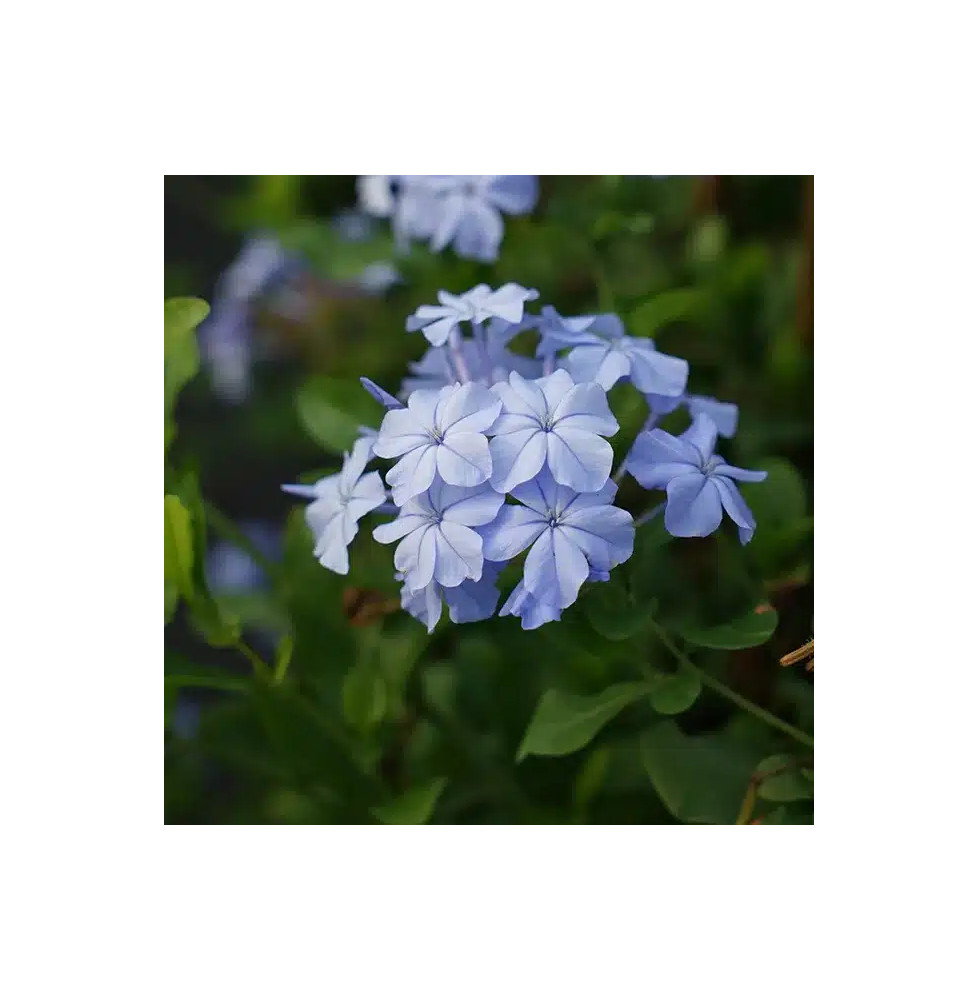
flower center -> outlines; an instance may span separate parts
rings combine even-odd
[[[719,460],[716,456],[712,456],[701,465],[701,470],[705,476],[711,476],[719,464]]]
[[[558,527],[560,523],[560,516],[554,509],[547,509],[547,522],[549,527],[554,528]]]

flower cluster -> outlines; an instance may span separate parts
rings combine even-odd
[[[493,176],[471,175],[449,176],[372,175],[359,178],[358,189],[361,208],[372,215],[391,218],[393,230],[398,243],[404,248],[411,240],[428,241],[431,251],[438,252],[450,245],[460,257],[491,263],[497,259],[504,228],[502,214],[524,214],[532,210],[538,198],[537,177],[524,175]]]
[[[734,481],[759,481],[767,475],[730,466],[714,452],[717,435],[731,436],[737,421],[737,406],[686,393],[688,363],[659,351],[650,339],[630,337],[615,314],[565,318],[547,305],[535,316],[525,310],[539,293],[510,282],[495,290],[482,284],[459,296],[440,291],[438,305],[423,305],[405,322],[408,333],[420,332],[430,345],[395,396],[364,377],[363,387],[388,410],[377,430],[364,428],[340,472],[308,487],[283,487],[312,501],[305,516],[316,538],[315,553],[323,565],[341,574],[349,571],[348,549],[363,515],[388,511],[398,516],[374,529],[373,538],[384,544],[397,543],[393,557],[403,607],[432,631],[447,603],[452,622],[476,621],[493,616],[500,601],[499,577],[505,565],[526,551],[521,577],[498,612],[519,617],[525,630],[559,619],[587,582],[607,581],[613,568],[631,557],[636,530],[632,515],[614,504],[619,480],[626,470],[645,488],[666,490],[664,525],[675,537],[704,536],[716,531],[726,510],[746,545],[756,525]],[[620,430],[607,398],[607,390],[624,378],[646,397],[650,415],[618,473],[612,478],[613,451],[608,439]],[[676,438],[655,425],[659,417],[683,405],[694,418],[688,430]],[[509,346],[517,333],[537,331],[536,357],[515,354]],[[363,470],[372,459],[392,461],[384,476]]]

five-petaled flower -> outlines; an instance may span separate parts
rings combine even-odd
[[[442,291],[438,291],[439,306],[423,305],[405,322],[408,333],[420,330],[433,346],[444,345],[452,333],[458,331],[460,322],[481,323],[496,317],[514,325],[522,321],[525,302],[537,298],[539,293],[533,289],[527,289],[515,283],[507,283],[495,291],[485,284],[480,284],[458,296]]]
[[[355,443],[351,452],[345,455],[341,472],[321,479],[311,486],[289,485],[281,487],[284,491],[312,500],[305,513],[307,523],[315,538],[314,554],[323,566],[343,576],[349,572],[348,547],[357,533],[359,519],[382,504],[387,497],[380,476],[376,471],[362,474],[372,452],[372,439],[365,437]]]
[[[557,482],[581,492],[596,492],[607,482],[613,459],[612,446],[601,437],[615,434],[620,427],[608,407],[605,391],[595,382],[576,384],[566,371],[560,370],[537,380],[526,380],[514,371],[507,382],[499,382],[492,388],[502,402],[502,411],[491,430],[492,486],[504,493],[531,479],[547,464]]]
[[[405,502],[397,519],[377,527],[372,534],[375,539],[385,544],[401,539],[394,555],[394,568],[402,574],[406,587],[412,592],[423,590],[433,581],[446,588],[458,587],[465,579],[480,580],[483,569],[483,538],[472,528],[488,524],[494,520],[505,499],[487,485],[475,489],[449,485],[437,478],[424,493]]]
[[[472,383],[456,384],[437,390],[417,390],[409,396],[406,407],[389,410],[383,419],[374,447],[375,454],[385,458],[404,457],[387,472],[386,480],[392,488],[393,502],[401,507],[408,499],[425,491],[432,483],[437,472],[446,483],[458,486],[476,486],[487,481],[492,471],[489,445],[484,433],[494,422],[500,411],[500,403],[488,388]]]
[[[517,487],[511,493],[522,505],[507,505],[483,533],[485,558],[505,562],[530,547],[524,566],[523,586],[537,602],[554,611],[566,608],[574,602],[581,586],[593,572],[603,575],[632,555],[635,530],[631,514],[612,505],[617,486],[609,481],[597,492],[581,493],[557,483],[546,468],[533,481]]]
[[[706,537],[718,529],[724,509],[737,525],[740,542],[748,544],[757,524],[733,481],[760,482],[766,478],[767,472],[746,470],[726,464],[722,457],[714,454],[718,426],[702,412],[682,435],[675,437],[658,428],[640,433],[628,458],[627,469],[643,487],[666,489],[667,497],[664,523],[667,530],[676,537]]]
[[[542,339],[538,352],[568,347],[572,348],[562,363],[577,382],[594,380],[607,391],[622,378],[628,377],[639,391],[667,396],[678,396],[684,391],[688,376],[688,361],[656,351],[654,342],[647,338],[637,338],[626,335],[621,319],[616,314],[603,314],[592,317],[564,318],[552,310],[544,315],[541,327]]]

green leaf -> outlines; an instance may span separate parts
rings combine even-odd
[[[296,401],[299,417],[304,427],[311,437],[328,450],[340,453],[350,448],[356,438],[360,436],[359,428],[363,425],[375,425],[378,419],[378,405],[363,388],[358,381],[320,376],[315,376],[307,381],[299,390]]]
[[[368,731],[383,719],[387,705],[387,691],[384,679],[371,669],[358,664],[345,677],[342,688],[342,697],[344,716],[351,726],[361,732]]]
[[[608,639],[618,641],[626,639],[640,632],[647,623],[654,608],[648,604],[642,605],[636,604],[628,593],[616,579],[592,585],[583,596],[582,607],[585,615],[596,632]]]
[[[677,632],[689,643],[706,648],[731,650],[748,648],[760,645],[767,641],[773,633],[778,623],[778,613],[772,609],[761,611],[752,611],[735,620],[725,624],[709,627],[699,627],[688,624],[676,625]]]
[[[192,573],[194,562],[193,537],[190,514],[177,496],[169,494],[164,497],[165,511],[164,557],[164,576],[165,590],[168,584],[187,600],[192,598],[194,590]]]
[[[701,309],[704,302],[704,291],[693,288],[679,288],[661,293],[646,301],[631,312],[627,324],[629,333],[634,336],[653,336],[668,323],[689,318],[694,315]]]
[[[413,824],[423,824],[428,821],[447,782],[446,778],[439,777],[432,780],[424,785],[409,790],[389,803],[374,807],[369,811],[383,823],[400,825]]]
[[[662,802],[673,816],[687,823],[733,824],[749,785],[756,758],[750,749],[722,734],[691,736],[684,734],[672,720],[657,723],[640,737],[640,754],[647,773]]]
[[[694,704],[702,689],[701,682],[697,673],[682,664],[675,674],[660,674],[653,682],[653,689],[650,695],[650,701],[654,709],[661,714],[672,715],[684,712]]]
[[[789,754],[779,754],[767,758],[758,765],[756,771],[758,777],[768,772],[774,772],[760,782],[758,789],[758,797],[775,802],[790,802],[814,798],[813,778],[810,771],[802,767],[797,758]]]
[[[517,763],[529,755],[558,756],[574,752],[589,743],[602,727],[628,705],[651,693],[652,687],[649,683],[621,683],[613,685],[596,696],[582,696],[549,689],[544,693],[530,722],[516,757]]]
[[[284,679],[291,661],[294,647],[294,636],[290,633],[286,633],[282,637],[277,646],[273,671],[273,679],[275,683],[281,683]]]
[[[199,354],[194,334],[197,327],[209,312],[209,305],[202,300],[193,298],[177,298],[165,300],[164,347],[164,386],[166,431],[165,440],[168,445],[173,433],[168,419],[179,390],[199,371]]]
[[[757,521],[758,534],[767,529],[793,524],[804,519],[807,505],[805,485],[801,475],[790,462],[780,458],[769,458],[750,466],[768,472],[767,478],[759,483],[746,483],[737,485]]]

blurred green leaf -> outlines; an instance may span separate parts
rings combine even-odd
[[[688,252],[691,263],[695,266],[703,266],[711,264],[721,257],[727,242],[727,227],[724,219],[718,216],[711,216],[701,220],[693,229],[690,235],[688,243]]]
[[[361,732],[368,731],[383,719],[387,705],[387,693],[385,681],[373,669],[357,663],[348,673],[343,682],[342,697],[344,716],[351,726]]]
[[[749,785],[756,758],[750,749],[721,734],[689,736],[683,733],[672,720],[657,723],[640,737],[641,757],[649,778],[669,812],[679,820],[688,823],[733,824]]]
[[[592,584],[582,597],[581,604],[586,617],[596,632],[608,639],[615,641],[626,639],[640,632],[648,621],[648,616],[654,611],[654,603],[637,604],[615,577],[608,581]]]
[[[653,689],[650,695],[650,701],[654,709],[661,714],[672,715],[684,712],[694,704],[702,689],[701,681],[696,673],[683,664],[674,674],[660,673],[652,683]]]
[[[791,463],[781,458],[767,458],[751,466],[767,472],[768,476],[763,482],[737,484],[758,524],[757,538],[764,529],[795,523],[804,518],[806,511],[806,493],[804,483],[799,473]]]
[[[172,595],[174,590],[189,601],[193,596],[193,581],[192,574],[194,561],[193,540],[190,515],[177,496],[169,494],[165,496],[164,574],[165,591]],[[169,596],[167,600],[168,610],[167,621],[171,615],[176,602],[174,593],[171,606]]]
[[[637,307],[629,314],[626,326],[632,336],[653,337],[663,327],[669,323],[693,317],[704,304],[705,294],[700,288],[680,288],[660,293]]]
[[[276,651],[273,669],[273,679],[276,683],[280,683],[284,680],[289,667],[294,649],[294,636],[290,633],[285,633],[279,641]]]
[[[296,401],[299,417],[304,427],[311,437],[329,451],[341,453],[349,449],[360,434],[359,428],[364,425],[374,426],[379,422],[380,408],[371,398],[358,381],[320,376],[314,376],[300,388]]]
[[[798,759],[791,754],[779,754],[768,757],[757,766],[757,774],[762,775],[768,772],[775,772],[761,781],[758,787],[758,794],[760,798],[776,802],[790,802],[813,798],[814,792],[813,781]]]
[[[409,790],[391,802],[384,805],[374,807],[369,811],[383,823],[400,825],[413,824],[424,824],[429,820],[437,802],[447,782],[447,778],[436,778],[425,784]]]
[[[558,756],[572,753],[589,743],[602,727],[628,705],[651,693],[652,687],[647,683],[621,683],[613,685],[596,696],[583,696],[550,689],[544,693],[530,722],[516,757],[517,763],[529,755]]]
[[[753,611],[731,622],[711,627],[699,627],[687,624],[679,624],[676,629],[683,639],[692,644],[708,648],[732,650],[748,648],[760,645],[768,640],[777,626],[778,620],[777,612],[772,609],[759,612]]]
[[[177,298],[165,300],[164,347],[164,378],[165,416],[168,420],[177,395],[182,387],[196,374],[199,368],[199,354],[194,334],[197,327],[209,313],[209,305],[202,300],[194,298]]]

